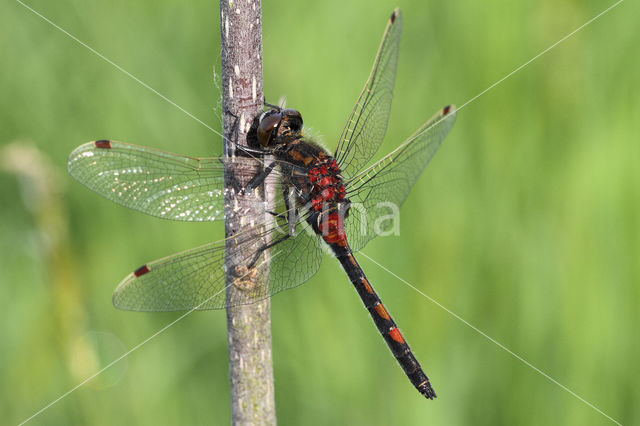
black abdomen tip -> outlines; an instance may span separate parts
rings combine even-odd
[[[428,381],[425,382],[418,386],[418,388],[419,392],[423,394],[426,398],[432,400],[437,397],[436,393],[435,392]]]

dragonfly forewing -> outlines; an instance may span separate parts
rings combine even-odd
[[[150,148],[113,141],[97,141],[81,145],[70,154],[67,165],[69,173],[78,181],[93,191],[116,203],[153,216],[171,220],[203,222],[219,220],[224,217],[224,203],[225,193],[236,191],[240,188],[225,188],[224,166],[230,166],[235,170],[249,169],[245,167],[234,167],[250,161],[254,169],[259,159],[242,157],[224,158],[197,158],[162,151]],[[278,180],[275,171],[269,180]],[[255,203],[262,203],[261,197],[255,197]]]
[[[379,148],[385,136],[390,113],[398,59],[398,53],[402,27],[402,17],[399,9],[396,9],[389,19],[370,74],[340,136],[335,153],[335,157],[338,162],[345,177],[354,177],[360,169],[367,164]]]

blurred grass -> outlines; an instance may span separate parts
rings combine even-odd
[[[638,4],[627,1],[462,110],[454,129],[401,210],[401,237],[376,239],[364,252],[622,423],[640,424],[638,377],[640,306],[638,160],[639,108]],[[65,175],[65,158],[77,144],[105,137],[198,156],[220,154],[220,138],[13,1],[0,4],[0,123],[1,151],[12,142],[37,148],[35,159],[44,177],[27,177],[11,162],[0,172],[0,340],[0,411],[9,425],[21,421],[81,381],[96,367],[104,365],[178,316],[115,311],[110,302],[114,286],[133,266],[220,237],[220,225],[170,223],[118,207],[90,193]],[[408,338],[440,397],[428,403],[416,393],[392,359],[338,265],[330,257],[309,284],[273,298],[273,334],[277,408],[280,424],[578,424],[606,424],[611,422],[361,256],[362,266]],[[266,2],[264,6],[264,74],[267,99],[276,100],[283,94],[331,148],[367,74],[388,15],[397,4],[405,15],[395,102],[384,152],[394,147],[443,104],[464,102],[611,4],[593,1],[542,2],[336,2]],[[225,317],[221,311],[193,314],[128,357],[105,376],[81,388],[33,420],[32,424],[229,424]],[[219,128],[219,94],[212,71],[220,63],[217,2],[125,1],[32,0],[28,4],[213,127]],[[38,191],[38,182],[46,184],[50,192]]]

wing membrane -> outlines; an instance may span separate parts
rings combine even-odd
[[[376,236],[378,232],[384,232],[391,224],[390,220],[377,223],[378,219],[393,213],[389,203],[398,207],[404,202],[412,186],[430,161],[454,123],[456,112],[454,106],[448,106],[442,110],[423,125],[409,138],[393,151],[349,181],[347,185],[347,196],[352,203],[352,207],[345,221],[345,226],[349,243],[353,251],[360,250],[371,239]]]
[[[270,265],[267,265],[265,255],[261,256],[252,268],[243,268],[250,259],[242,259],[240,264],[233,271],[235,278],[230,284],[226,284],[225,267],[225,240],[211,243],[146,264],[127,276],[117,287],[113,296],[113,303],[118,309],[141,311],[165,311],[221,309],[226,307],[253,303],[303,283],[316,273],[320,264],[322,254],[317,236],[308,230],[307,222],[299,222],[296,235],[270,248]],[[236,235],[238,253],[252,252],[266,241],[267,236],[272,241],[283,233],[280,227],[275,227],[257,238],[251,233]],[[266,267],[270,270],[268,282],[260,282],[254,279],[258,275],[266,272]],[[233,286],[233,290],[227,295],[227,286]]]
[[[256,302],[283,290],[299,285],[309,279],[319,268],[322,254],[317,236],[312,232],[303,217],[299,218],[295,235],[272,247],[268,254],[271,258],[269,279],[263,283],[253,279],[268,266],[263,254],[252,266],[242,254],[252,252],[287,233],[288,227],[281,191],[276,191],[276,200],[273,207],[278,223],[274,223],[271,214],[250,220],[252,203],[263,203],[262,198],[251,193],[243,195],[242,206],[228,206],[226,214],[241,215],[246,225],[234,236],[240,256],[232,285],[236,291],[226,292],[225,258],[226,240],[211,243],[146,264],[127,276],[118,286],[113,297],[113,304],[120,309],[143,311],[171,311],[195,309],[217,309]],[[238,157],[229,159],[211,158],[195,158],[113,141],[97,141],[82,145],[72,152],[68,160],[68,170],[75,179],[97,193],[117,203],[153,216],[169,219],[188,221],[211,221],[224,218],[224,191],[225,163],[240,181],[249,181],[256,169],[263,166],[261,159]],[[281,179],[276,169],[267,176],[267,182],[281,188]],[[263,231],[252,232],[256,227]]]
[[[254,170],[261,160],[241,157],[231,159],[213,158],[195,158],[139,146],[112,141],[98,141],[81,145],[70,154],[67,165],[69,173],[78,181],[93,191],[119,204],[144,213],[161,218],[184,221],[212,221],[224,218],[224,176],[225,162],[232,166],[242,162],[250,162]],[[277,173],[274,171],[267,179],[278,180]]]
[[[362,167],[366,165],[379,148],[385,136],[390,113],[398,56],[398,48],[401,34],[402,20],[400,10],[396,9],[389,20],[386,28],[370,75],[354,107],[340,136],[335,155],[345,177],[354,177]]]

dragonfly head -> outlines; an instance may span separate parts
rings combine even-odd
[[[301,115],[297,110],[291,109],[272,109],[265,112],[260,116],[257,128],[257,140],[263,147],[267,147],[286,143],[298,138],[301,136],[303,121]]]

